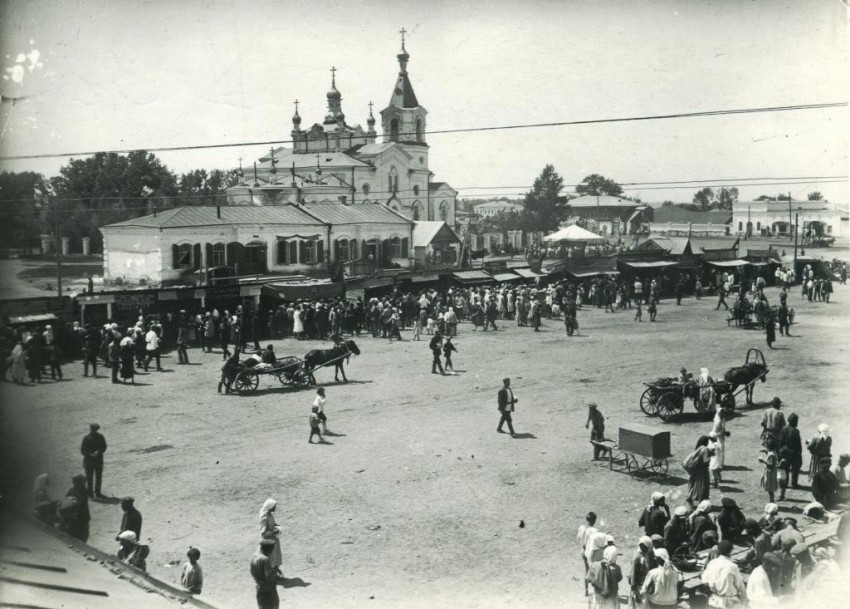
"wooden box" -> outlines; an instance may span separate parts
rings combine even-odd
[[[653,459],[664,459],[670,457],[671,436],[669,431],[665,431],[644,425],[636,424],[630,424],[619,427],[619,437],[618,448],[622,450]]]

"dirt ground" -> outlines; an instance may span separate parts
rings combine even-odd
[[[330,435],[328,445],[308,445],[308,417],[315,390],[286,390],[265,380],[255,397],[222,397],[215,394],[221,355],[190,351],[191,366],[177,366],[175,355],[164,359],[165,372],[140,375],[136,386],[115,386],[106,378],[82,378],[81,364],[66,366],[66,381],[26,387],[3,384],[4,438],[22,492],[26,493],[37,473],[50,472],[54,494],[62,494],[81,467],[80,442],[90,422],[99,422],[108,441],[104,492],[112,498],[132,494],[145,519],[141,537],[151,546],[150,573],[174,583],[189,545],[200,547],[205,575],[204,595],[226,607],[254,607],[248,564],[257,542],[259,509],[267,496],[277,499],[286,577],[301,578],[306,586],[281,590],[285,607],[586,607],[575,534],[588,509],[600,514],[602,528],[615,536],[625,570],[640,535],[637,520],[652,491],[663,490],[674,507],[681,502],[685,483],[680,463],[699,435],[711,427],[687,405],[681,421],[669,424],[645,417],[637,406],[644,382],[705,366],[718,378],[730,366],[742,364],[748,347],[763,349],[771,370],[766,383],[755,387],[755,408],[741,408],[729,425],[726,483],[711,497],[732,496],[749,516],[759,514],[768,498],[758,487],[760,414],[774,395],[782,397],[786,414],[797,412],[804,441],[814,436],[818,423],[831,424],[835,452],[850,452],[847,408],[850,289],[838,284],[831,304],[802,302],[796,288],[788,301],[798,312],[793,338],[779,338],[774,350],[767,349],[762,332],[729,327],[712,299],[661,302],[656,323],[633,321],[633,312],[580,311],[581,336],[568,338],[560,321],[547,321],[539,334],[506,321],[497,332],[472,332],[470,324],[460,324],[454,376],[431,375],[427,340],[390,343],[369,337],[356,339],[363,353],[350,361],[348,384],[334,383],[331,370],[317,372],[318,382],[327,388]],[[618,425],[638,422],[672,431],[671,477],[661,481],[638,479],[590,460],[585,404],[595,400],[607,420],[607,435],[616,438]],[[92,504],[92,545],[113,550],[122,514],[115,500]],[[518,402],[514,420],[519,437],[497,434],[496,393],[504,376],[511,377]],[[275,340],[277,354],[301,356],[318,343]],[[795,514],[810,498],[805,491],[791,491],[781,510]]]

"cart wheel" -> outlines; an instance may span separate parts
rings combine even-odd
[[[682,396],[675,392],[668,392],[659,397],[657,403],[659,415],[664,422],[668,422],[683,411],[683,400]]]
[[[286,385],[291,383],[291,378],[287,375],[285,371],[281,370],[276,375],[278,380],[281,384]]]
[[[649,463],[649,470],[658,475],[663,476],[667,474],[669,468],[668,459],[652,459]]]
[[[675,549],[671,557],[671,561],[675,567],[682,571],[693,571],[698,568],[697,559],[699,557],[691,552],[688,544],[684,544]]]
[[[302,387],[306,387],[312,385],[312,378],[310,374],[305,372],[303,369],[298,369],[293,373],[292,378],[292,384]]]
[[[236,390],[238,391],[241,396],[256,391],[259,385],[259,378],[257,374],[249,370],[239,373],[234,382]]]
[[[653,394],[652,388],[648,388],[640,395],[639,405],[644,414],[648,416],[658,416],[657,405],[657,399]]]
[[[627,470],[631,475],[632,472],[636,473],[639,468],[637,463],[633,456],[627,453],[626,452],[624,459],[626,464]],[[631,463],[634,459],[634,465]]]
[[[730,392],[721,398],[721,405],[728,413],[732,413],[734,410],[736,405],[735,402],[735,398],[734,394]]]

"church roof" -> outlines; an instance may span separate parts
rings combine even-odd
[[[384,143],[370,143],[357,148],[355,154],[359,156],[367,156],[378,155],[387,150],[395,145],[395,142],[388,142]]]
[[[279,147],[274,152],[274,156],[278,173],[285,172],[295,164],[296,169],[302,168],[315,168],[317,163],[316,154],[296,154],[289,148]],[[368,168],[368,164],[342,152],[320,152],[318,160],[320,166],[345,167],[358,166]],[[271,163],[271,155],[265,155],[259,159],[258,167],[267,170]],[[246,171],[246,176],[250,177],[250,171]]]
[[[335,202],[326,203],[311,203],[303,206],[304,211],[318,219],[323,223],[336,225],[370,223],[397,224],[408,225],[412,222],[384,205],[369,203],[362,203],[347,205]]]
[[[419,104],[407,74],[406,72],[399,73],[393,93],[390,100],[389,105],[401,108],[417,108]]]
[[[429,190],[434,191],[442,189],[447,189],[456,192],[448,183],[444,182],[430,182],[429,185]]]
[[[209,226],[273,224],[304,225],[315,225],[321,223],[298,207],[291,205],[261,206],[245,206],[223,206],[219,207],[191,206],[180,207],[108,225],[102,228],[123,227],[153,228],[158,229]]]

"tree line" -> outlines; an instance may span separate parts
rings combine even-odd
[[[71,251],[81,251],[83,237],[90,237],[91,252],[102,252],[102,236],[98,228],[103,225],[122,221],[178,206],[226,204],[225,189],[238,183],[239,178],[237,170],[193,170],[182,174],[173,172],[154,154],[144,151],[135,151],[128,154],[100,153],[81,159],[72,159],[59,170],[59,175],[48,178],[36,172],[0,173],[0,238],[4,249],[28,251],[38,246],[41,234],[55,235],[57,217],[60,236],[69,238]]]

